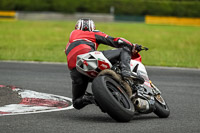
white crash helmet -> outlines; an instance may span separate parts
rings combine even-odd
[[[94,23],[93,20],[89,19],[79,19],[76,24],[75,27],[76,30],[91,31],[95,30],[96,28]]]

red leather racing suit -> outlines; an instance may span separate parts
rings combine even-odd
[[[74,68],[76,65],[76,61],[77,55],[84,54],[92,51],[96,51],[100,43],[108,45],[114,47],[118,48],[124,46],[128,48],[126,49],[132,51],[133,44],[126,40],[122,38],[116,37],[118,38],[114,38],[102,32],[98,31],[89,31],[75,30],[71,32],[71,33],[68,44],[67,44],[65,52],[67,56],[68,67],[70,70]]]

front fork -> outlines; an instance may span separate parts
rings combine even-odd
[[[161,95],[161,91],[153,84],[151,80],[150,79],[150,84],[152,87],[155,94],[155,96],[154,96],[157,101],[164,105],[166,105],[166,104],[164,100]]]
[[[153,84],[151,80],[149,80],[149,82],[151,86],[152,87],[155,94],[157,95],[161,95],[161,91]]]

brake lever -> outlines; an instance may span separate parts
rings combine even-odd
[[[144,51],[150,50],[146,47],[142,47],[142,50],[146,50]]]

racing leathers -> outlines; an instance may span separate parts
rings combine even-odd
[[[83,108],[85,106],[91,103],[91,96],[85,95],[85,91],[86,91],[89,80],[90,79],[86,76],[80,73],[76,70],[76,64],[77,56],[81,54],[84,54],[89,52],[96,51],[99,45],[100,44],[104,44],[108,45],[112,47],[118,48],[120,48],[115,50],[109,51],[111,50],[103,51],[104,56],[109,59],[111,63],[115,60],[119,60],[121,61],[121,65],[122,77],[126,77],[130,76],[130,68],[131,52],[135,50],[135,45],[125,39],[119,37],[115,38],[112,37],[102,32],[98,31],[89,31],[75,30],[71,32],[68,44],[67,44],[65,52],[67,57],[68,67],[70,69],[70,73],[72,80],[72,93],[73,97],[72,99],[74,108],[79,109]]]

